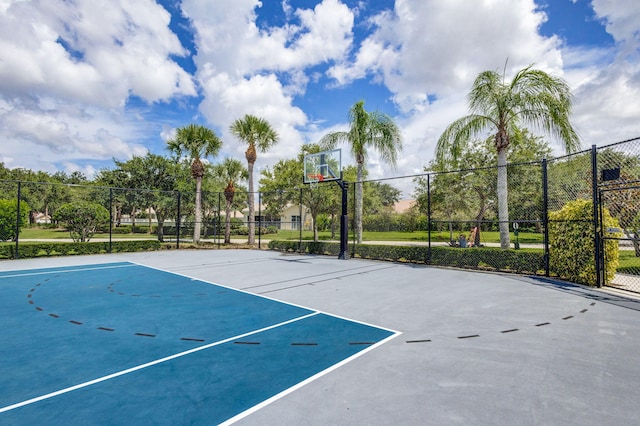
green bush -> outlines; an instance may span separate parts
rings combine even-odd
[[[16,228],[17,206],[16,200],[8,200],[0,199],[0,241],[16,240]],[[28,222],[29,207],[25,201],[20,201],[20,216],[18,233]]]
[[[236,228],[231,228],[231,235],[236,235],[247,236],[249,233],[248,227],[244,226]]]
[[[129,226],[113,226],[111,230],[112,234],[127,234],[131,233],[131,227]]]
[[[109,253],[109,242],[87,242],[83,243],[77,242],[47,242],[49,243],[20,244],[17,258],[28,258],[50,256],[81,255]],[[148,251],[157,250],[161,247],[160,242],[155,240],[141,240],[137,241],[115,241],[111,243],[111,253],[124,252]],[[16,257],[15,248],[15,244],[2,244],[0,247],[0,258],[7,259],[11,259]]]
[[[549,221],[550,270],[559,276],[570,281],[591,286],[596,285],[596,277],[594,242],[593,211],[593,203],[589,200],[576,200],[565,204],[561,210],[549,213]],[[618,253],[618,243],[614,240],[606,240],[604,244],[605,258],[606,283],[610,282],[614,277],[619,260]],[[612,217],[607,209],[603,209],[603,223],[605,230],[619,227],[618,221]],[[605,232],[606,237],[619,237],[619,234]]]
[[[108,226],[109,220],[109,211],[99,204],[93,203],[86,201],[78,201],[73,203],[68,203],[61,206],[56,212],[53,219],[64,224],[68,230],[74,242],[88,242],[90,239],[100,227]]]
[[[354,247],[350,246],[349,252],[356,257],[370,259],[402,262],[419,263],[468,269],[536,274],[544,273],[544,256],[542,251],[508,250],[502,250],[498,248],[470,248],[464,249],[442,246],[435,246],[430,249],[426,246],[406,246],[372,245],[361,244]],[[303,241],[286,241],[272,240],[269,244],[270,249],[288,252],[301,252],[314,254],[339,255],[339,243]]]

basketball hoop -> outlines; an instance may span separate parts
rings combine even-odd
[[[311,190],[313,190],[317,189],[318,183],[324,180],[324,176],[321,174],[308,174],[307,177],[307,181],[310,186]]]

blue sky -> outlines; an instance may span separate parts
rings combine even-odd
[[[640,136],[640,4],[635,0],[341,0],[123,0],[106,2],[49,0],[0,0],[0,139],[0,161],[7,166],[49,171],[81,171],[91,178],[99,169],[113,166],[112,157],[122,160],[149,152],[167,154],[164,147],[176,128],[193,122],[213,128],[225,143],[220,158],[233,157],[244,161],[244,147],[227,132],[231,122],[249,112],[267,119],[279,133],[282,141],[271,152],[258,156],[258,171],[282,158],[294,157],[303,143],[315,142],[330,130],[346,129],[348,108],[362,98],[368,111],[377,109],[392,116],[402,129],[405,147],[396,170],[392,170],[373,155],[369,164],[370,177],[400,176],[420,172],[433,156],[437,137],[451,121],[467,113],[465,97],[476,74],[487,69],[502,70],[507,60],[507,75],[530,64],[566,79],[574,92],[574,123],[580,133],[585,148]],[[549,140],[558,153],[561,147]]]

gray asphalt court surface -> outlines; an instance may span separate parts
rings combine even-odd
[[[180,250],[174,251],[0,261],[1,271],[129,261],[215,283],[335,315],[401,332],[386,343],[260,406],[236,420],[237,425],[456,425],[640,425],[640,361],[640,301],[629,296],[550,280],[513,275],[484,273],[355,259],[341,260],[332,257],[291,254],[260,250]]]

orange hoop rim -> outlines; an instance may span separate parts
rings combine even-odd
[[[321,182],[324,180],[324,176],[321,174],[307,174],[308,181],[311,182]]]

